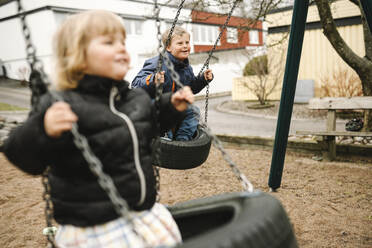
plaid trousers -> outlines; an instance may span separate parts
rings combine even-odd
[[[181,235],[177,225],[172,216],[165,206],[156,202],[152,209],[144,211],[138,212],[133,211],[135,232],[133,226],[125,219],[121,218],[99,225],[88,227],[78,227],[70,225],[60,225],[55,238],[55,242],[58,248],[135,248],[164,246],[174,246],[182,241]]]

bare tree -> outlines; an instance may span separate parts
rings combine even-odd
[[[275,60],[267,58],[267,55],[257,57],[250,61],[249,65],[249,69],[253,75],[247,77],[243,85],[245,87],[253,94],[256,96],[261,106],[267,104],[267,101],[270,96],[277,91],[280,90],[279,86],[281,85],[283,74],[282,61],[284,57],[284,49],[277,49],[277,55],[279,54],[280,59]]]
[[[358,56],[346,43],[340,35],[338,31],[332,15],[330,4],[331,5],[333,1],[323,0],[315,0],[323,29],[324,34],[327,38],[335,50],[339,55],[349,66],[355,70],[361,80],[363,92],[364,96],[372,96],[372,35],[369,29],[367,21],[361,6],[361,0],[349,0],[360,8],[363,29],[365,49],[365,56],[363,57]],[[364,114],[364,131],[372,131],[372,110],[366,110]]]
[[[247,19],[244,23],[240,23],[238,27],[241,31],[248,31],[252,29],[259,21],[266,19],[266,15],[271,11],[280,7],[287,5],[294,0],[187,0],[184,6],[192,9],[193,10],[204,11],[214,13],[209,16],[203,16],[203,18],[210,18],[214,16],[224,16],[228,13],[235,1],[239,1],[238,6],[234,11],[233,15],[245,18]],[[170,0],[170,4],[171,3],[175,4],[177,1]]]

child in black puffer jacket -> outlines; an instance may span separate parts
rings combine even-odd
[[[156,117],[154,104],[144,89],[130,89],[128,83],[123,80],[129,68],[130,59],[125,46],[126,33],[120,18],[110,12],[97,10],[84,12],[70,16],[61,26],[55,37],[56,73],[55,81],[64,102],[53,102],[50,93],[44,94],[23,125],[14,130],[4,144],[4,153],[10,161],[25,172],[38,176],[50,165],[49,180],[55,220],[60,224],[56,236],[56,243],[58,247],[129,247],[144,247],[164,245],[172,246],[182,241],[176,224],[169,212],[163,205],[155,202],[156,195],[155,182],[151,156],[151,141],[159,132],[172,128],[173,124],[182,119],[188,104],[193,102],[194,96],[188,86],[174,93],[164,93],[160,100],[160,116]],[[79,132],[85,136],[93,152],[101,161],[104,172],[111,177],[122,198],[126,200],[134,217],[135,232],[127,219],[119,217],[105,191],[101,188],[80,151],[74,144],[70,131],[74,122],[78,124]],[[162,130],[157,130],[157,118]]]

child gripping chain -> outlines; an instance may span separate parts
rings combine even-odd
[[[190,35],[186,30],[179,26],[175,26],[168,45],[166,48],[166,53],[173,64],[176,72],[179,74],[181,83],[184,85],[189,86],[194,94],[200,92],[209,82],[213,80],[213,74],[211,68],[204,71],[201,75],[195,76],[191,67],[188,59],[190,52]],[[142,68],[132,82],[132,87],[144,88],[150,95],[153,99],[155,96],[155,74],[157,67],[159,56],[146,60]],[[193,108],[195,109],[187,108],[185,118],[180,122],[178,122],[176,133],[168,132],[168,137],[177,140],[191,140],[197,128],[199,121],[199,113],[195,113],[195,110],[200,110],[196,107]],[[179,88],[173,80],[172,81],[170,70],[163,64],[160,72],[156,74],[156,79],[159,75],[164,80],[163,87],[163,92],[173,92]],[[170,30],[169,28],[162,36],[162,41],[165,47],[166,46]]]
[[[188,104],[195,100],[190,88],[186,87],[179,91],[166,93],[161,96],[159,121],[161,130],[156,130],[156,110],[153,102],[143,89],[129,89],[129,83],[123,80],[129,68],[130,58],[125,45],[126,34],[121,18],[110,12],[99,10],[81,12],[68,17],[56,33],[54,41],[54,53],[56,61],[54,80],[58,90],[65,102],[54,102],[50,93],[44,94],[25,122],[10,133],[9,137],[4,144],[4,153],[11,163],[29,174],[39,175],[50,165],[49,179],[54,216],[59,226],[55,239],[56,246],[69,248],[86,247],[134,247],[173,246],[182,241],[177,225],[168,210],[161,204],[155,202],[156,195],[155,178],[152,166],[151,151],[151,141],[157,134],[171,128],[184,117]],[[80,133],[86,137],[93,152],[100,159],[104,170],[112,179],[122,198],[126,200],[135,218],[135,233],[128,221],[117,214],[109,198],[99,184],[80,151],[74,144],[70,131],[74,122],[77,122]],[[128,125],[133,125],[138,139],[138,148],[134,145]],[[139,165],[133,158],[139,154]]]

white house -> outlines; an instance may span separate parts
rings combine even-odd
[[[131,69],[127,75],[126,80],[131,81],[141,68],[145,60],[157,54],[158,41],[157,40],[153,1],[145,0],[22,0],[22,4],[25,11],[26,19],[31,32],[32,41],[36,48],[37,56],[43,63],[46,73],[51,73],[52,37],[59,24],[70,14],[90,9],[104,9],[114,12],[123,18],[127,31],[127,48],[131,56]],[[29,68],[26,59],[25,44],[20,19],[20,15],[17,10],[18,6],[15,0],[4,1],[0,6],[0,57],[6,70],[7,77],[15,79],[28,78]],[[232,88],[232,79],[241,75],[242,69],[249,59],[245,51],[262,46],[263,42],[261,37],[260,43],[250,47],[249,45],[233,49],[222,49],[217,46],[219,50],[215,51],[210,62],[210,67],[213,71],[215,78],[210,87],[210,93],[230,92]],[[215,40],[208,39],[206,43],[198,43],[203,35],[195,42],[194,36],[200,31],[201,24],[192,20],[192,9],[183,8],[179,17],[179,23],[191,33],[191,53],[190,60],[195,73],[198,73],[208,55],[208,51],[195,53],[195,45],[200,48],[200,44],[212,46]],[[159,4],[162,32],[171,25],[174,19],[178,6]],[[217,37],[220,30],[220,23],[208,23],[206,33],[213,34],[213,38]],[[206,94],[203,90],[200,94]]]

